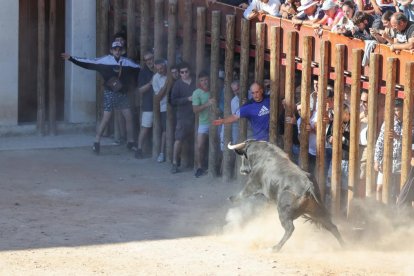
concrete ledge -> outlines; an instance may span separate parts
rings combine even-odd
[[[16,126],[0,126],[0,137],[9,137],[20,136],[33,135],[37,135],[36,124],[24,124]],[[73,124],[60,122],[57,126],[57,135],[66,134],[89,133],[95,134],[95,123],[85,123]],[[46,128],[46,134],[48,131]]]

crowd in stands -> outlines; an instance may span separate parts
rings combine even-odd
[[[206,0],[207,4],[219,2],[240,7],[246,9],[243,14],[245,18],[250,20],[256,18],[262,21],[266,15],[291,19],[295,27],[299,29],[301,25],[306,25],[314,28],[316,34],[321,35],[323,29],[328,30],[346,36],[374,42],[369,44],[368,50],[372,50],[373,43],[388,44],[391,50],[397,52],[403,50],[409,50],[414,51],[414,1],[410,0],[377,0],[373,1],[365,0],[345,0],[248,0]]]

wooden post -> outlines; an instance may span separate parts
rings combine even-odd
[[[397,63],[397,58],[388,58],[387,62],[386,93],[384,117],[384,141],[383,164],[383,179],[382,198],[382,202],[388,204],[395,203],[394,198],[391,198],[391,185],[393,185],[391,175],[392,171],[393,147],[393,139],[387,135],[389,132],[394,130],[394,107],[395,91]]]
[[[264,72],[264,62],[265,44],[266,24],[263,22],[258,22],[260,23],[256,23],[256,44],[255,53],[256,51],[255,58],[255,81],[261,85],[263,86]]]
[[[271,34],[270,41],[271,39],[270,60],[270,79],[271,83],[270,90],[271,90],[270,97],[270,116],[269,137],[269,141],[275,145],[277,141],[278,131],[277,125],[278,126],[279,103],[280,85],[281,59],[280,60],[281,50],[281,27],[271,26]]]
[[[295,59],[296,49],[297,33],[292,31],[288,32],[288,40],[286,44],[287,49],[286,58],[286,69],[285,100],[285,118],[290,117],[295,117],[295,100],[294,96],[295,92]],[[284,132],[284,150],[289,156],[292,160],[292,147],[293,127],[291,123],[285,123]]]
[[[127,53],[128,57],[132,59],[136,59],[136,46],[135,42],[136,34],[135,23],[136,19],[135,8],[135,0],[127,0],[127,38],[128,36],[127,45]]]
[[[405,77],[404,90],[404,100],[403,123],[402,146],[402,151],[401,184],[401,188],[406,181],[411,167],[410,163],[411,159],[412,135],[413,111],[414,81],[414,62],[407,62],[406,65]]]
[[[225,118],[231,115],[231,100],[233,96],[233,92],[231,88],[231,84],[233,80],[233,72],[235,37],[234,39],[235,27],[235,15],[226,15],[226,35],[225,68],[225,79],[224,102],[224,116]],[[226,182],[230,181],[234,168],[233,158],[234,156],[234,152],[224,148],[223,157],[223,180]],[[233,140],[231,138],[232,132],[232,125],[227,123],[224,127],[224,145],[226,145]]]
[[[359,115],[360,113],[360,103],[361,79],[362,49],[353,49],[352,52],[353,63],[352,72],[351,100],[350,113],[351,116],[350,121],[350,136],[349,159],[349,167],[348,190],[348,201],[347,216],[350,217],[351,213],[350,204],[354,196],[358,194],[357,192],[360,189],[359,184],[359,166],[360,162],[359,157],[360,153],[359,152],[360,123]]]
[[[121,14],[122,16],[121,8],[122,10],[122,4],[121,0],[113,0],[113,4],[114,14],[113,18],[114,24],[114,31],[113,33],[119,32],[121,29],[122,23],[122,19]],[[111,33],[110,35],[112,35]]]
[[[240,100],[240,107],[247,101],[248,95],[249,86],[248,81],[249,61],[250,57],[249,50],[250,52],[250,21],[242,18],[241,23],[241,39],[240,62],[240,92],[239,96]],[[247,122],[244,118],[239,120],[239,142],[247,140]]]
[[[379,79],[380,55],[375,53],[371,53],[370,58],[369,90],[368,95],[368,121],[367,148],[366,176],[366,196],[376,198],[376,173],[374,169],[374,162],[375,146],[377,138],[377,103],[378,99]]]
[[[154,58],[155,60],[163,58],[163,50],[165,45],[163,43],[163,34],[164,22],[163,18],[164,0],[155,0],[154,19]],[[160,151],[161,143],[160,107],[160,100],[153,96],[153,111],[152,144],[152,156],[155,161]]]
[[[326,113],[326,106],[327,86],[329,71],[329,41],[325,40],[321,42],[320,49],[320,59],[319,66],[320,72],[318,80],[318,101],[317,118],[323,118]],[[317,162],[316,166],[317,170],[317,179],[319,187],[321,194],[321,199],[324,200],[326,191],[325,166],[325,158],[326,124],[323,120],[318,120],[316,133],[317,139]]]
[[[210,66],[210,97],[216,99],[217,102],[219,98],[218,84],[220,49],[220,25],[221,15],[220,11],[212,11],[211,28],[211,50],[210,57],[211,61]],[[209,146],[208,169],[209,175],[213,177],[217,177],[218,175],[217,163],[219,152],[218,129],[216,126],[210,125],[209,134]],[[210,110],[210,122],[218,118],[216,112],[217,108],[216,106]]]
[[[122,137],[122,129],[125,129],[125,123],[124,119],[120,110],[114,110],[113,115],[110,122],[111,126],[113,125],[114,134],[114,138],[116,141],[120,141]],[[112,43],[113,36],[112,35],[120,31],[121,30],[122,22],[121,12],[122,6],[121,0],[113,0],[113,8],[114,12],[113,19],[114,24],[113,25],[113,31],[110,35],[110,43]]]
[[[300,164],[302,169],[309,172],[309,162],[308,158],[309,146],[309,133],[306,129],[309,124],[310,126],[310,98],[311,78],[312,48],[312,36],[304,36],[303,39],[303,51],[302,68],[301,91],[301,113],[300,136]],[[313,170],[310,174],[314,174]]]
[[[184,0],[184,14],[186,15],[182,20],[183,43],[183,50],[182,57],[185,62],[189,63],[192,68],[194,68],[193,50],[192,43],[193,34],[192,29],[193,28],[192,23],[192,14],[193,16],[192,7],[192,1],[190,0]]]
[[[39,0],[38,3],[38,48],[37,71],[37,130],[39,135],[45,135],[45,112],[46,114],[45,106],[46,84],[46,33],[45,4],[45,0]]]
[[[198,77],[199,73],[204,70],[205,48],[206,26],[206,7],[197,7],[197,21],[196,26],[197,30],[196,37],[197,37],[196,42],[196,61],[195,72],[197,87],[199,82]],[[199,121],[199,115],[197,114],[195,115],[194,132],[194,150],[193,148],[194,156],[195,161],[198,155],[197,144],[198,129]],[[196,166],[196,164],[193,165]]]
[[[149,41],[148,37],[149,37],[150,26],[149,22],[150,20],[150,8],[149,1],[140,1],[140,54],[140,62],[141,64],[145,64],[144,58],[145,52],[149,50]]]
[[[49,53],[49,66],[48,70],[49,92],[49,104],[48,102],[49,110],[49,130],[50,134],[55,135],[57,134],[56,125],[56,76],[55,71],[56,73],[56,67],[55,62],[57,58],[56,55],[56,49],[55,45],[56,35],[56,0],[50,0],[49,21],[49,45],[48,49]]]
[[[176,61],[176,46],[177,24],[177,0],[169,0],[168,19],[168,59],[169,73],[171,67],[175,65]],[[172,162],[173,155],[174,133],[174,118],[175,114],[173,114],[174,111],[172,106],[168,102],[167,109],[167,115],[166,138],[166,157],[168,161]],[[167,93],[171,90],[168,88]],[[168,77],[171,78],[171,76]]]
[[[164,20],[163,16],[164,4],[164,0],[155,0],[154,19],[154,57],[155,61],[157,59],[164,58],[164,50],[165,46],[163,42],[163,36]]]
[[[97,12],[96,21],[97,19],[96,26],[96,56],[102,56],[108,53],[108,44],[109,46],[108,38],[108,19],[109,1],[106,0],[102,1],[97,1],[96,8]],[[101,77],[97,74],[96,79],[96,115],[98,126],[100,120],[103,113],[103,81]]]
[[[333,136],[338,138],[333,140],[332,151],[332,170],[331,187],[332,209],[332,213],[337,216],[340,214],[340,206],[341,184],[341,172],[342,150],[342,120],[344,84],[344,72],[345,50],[345,45],[340,44],[335,46],[336,50],[335,71],[336,77],[334,85],[334,107],[333,132]]]

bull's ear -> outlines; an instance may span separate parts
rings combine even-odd
[[[245,151],[242,149],[235,149],[235,152],[239,155],[245,155]]]

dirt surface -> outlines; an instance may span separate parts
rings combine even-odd
[[[168,164],[159,164],[151,160],[136,160],[122,147],[103,147],[101,156],[94,156],[88,148],[27,150],[21,151],[0,151],[0,275],[251,275],[414,275],[414,228],[409,226],[392,226],[386,221],[377,224],[375,231],[357,230],[345,222],[336,222],[348,244],[346,249],[342,250],[332,236],[327,232],[301,220],[295,222],[296,230],[281,252],[275,253],[269,249],[276,244],[283,234],[274,206],[265,203],[260,199],[252,199],[241,205],[232,205],[225,199],[240,189],[239,182],[227,183],[207,177],[195,179],[191,170],[171,176]]]

